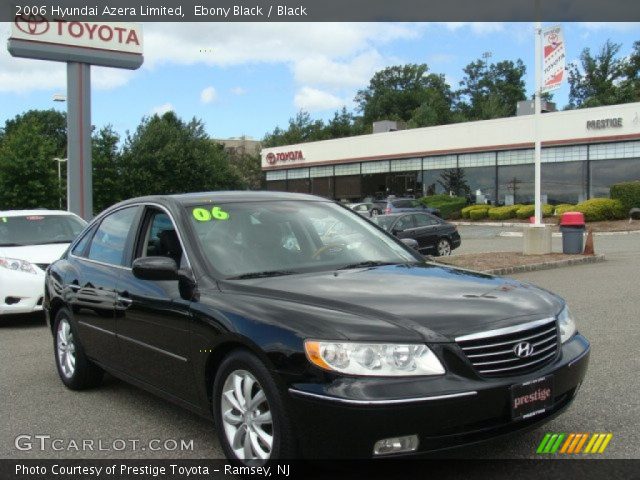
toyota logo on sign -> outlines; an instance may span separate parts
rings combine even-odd
[[[268,153],[266,156],[266,160],[269,164],[273,165],[276,161],[276,157],[274,153]]]
[[[520,358],[525,358],[531,356],[533,352],[533,346],[531,343],[524,341],[516,344],[513,350],[516,356]]]
[[[18,29],[27,34],[32,35],[42,35],[46,33],[49,29],[50,25],[47,19],[40,15],[22,15],[15,18],[15,24]]]

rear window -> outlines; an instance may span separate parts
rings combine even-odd
[[[397,208],[410,208],[414,207],[414,201],[412,200],[398,200],[392,202],[392,205]]]
[[[69,215],[48,215],[37,214],[33,215],[0,217],[0,246],[13,246],[36,245],[64,243],[71,243],[84,228],[87,223],[77,217]]]

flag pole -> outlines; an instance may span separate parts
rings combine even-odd
[[[535,23],[535,82],[534,141],[535,149],[534,168],[535,188],[534,192],[535,212],[535,225],[540,225],[542,216],[541,207],[541,142],[540,125],[541,109],[542,77],[542,68],[541,64],[542,56],[542,26],[540,20]],[[540,19],[539,0],[536,3],[537,15]]]

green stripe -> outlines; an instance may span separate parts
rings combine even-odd
[[[555,454],[560,447],[562,442],[566,435],[563,433],[561,434],[559,434],[558,438],[550,453],[551,453]]]
[[[545,447],[543,453],[550,453],[551,449],[554,444],[555,441],[558,436],[558,434],[553,434]]]
[[[542,440],[537,449],[536,453],[541,454],[539,453],[543,453],[544,448],[548,441],[551,436],[551,434],[549,433],[547,433]]]

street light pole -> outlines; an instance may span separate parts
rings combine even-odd
[[[59,205],[59,209],[62,210],[62,182],[61,165],[62,163],[67,161],[66,157],[65,159],[56,157],[53,160],[57,162],[58,170],[58,179]]]

